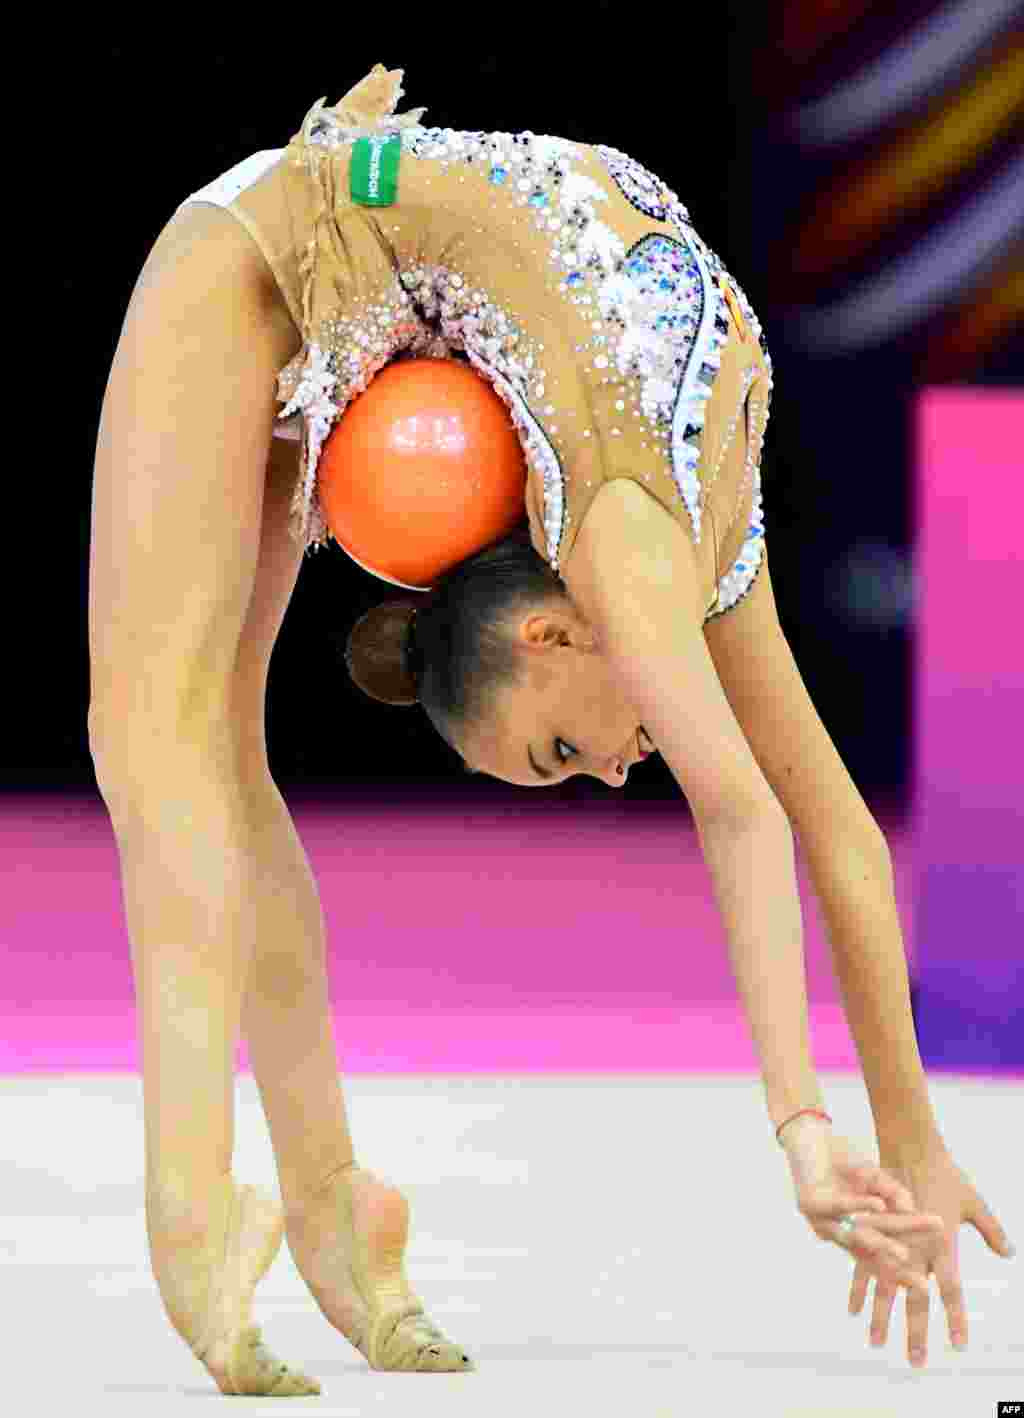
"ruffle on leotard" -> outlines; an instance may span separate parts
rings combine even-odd
[[[361,341],[367,347],[358,369],[337,373],[327,367],[327,357],[320,345],[320,327],[336,297],[332,282],[318,279],[318,264],[343,251],[347,267],[372,264],[379,240],[363,222],[350,223],[341,215],[348,204],[339,186],[343,179],[333,159],[337,149],[364,137],[396,134],[421,125],[425,106],[400,114],[394,111],[403,91],[404,69],[387,70],[379,63],[331,108],[322,96],[312,107],[289,145],[289,162],[311,178],[312,205],[308,211],[309,236],[299,261],[303,347],[278,375],[278,400],[286,405],[277,417],[286,422],[299,406],[303,415],[303,428],[285,436],[302,438],[301,475],[292,501],[290,526],[293,539],[303,547],[326,545],[329,531],[314,494],[319,451],[350,399],[364,390],[377,372],[396,356],[450,357],[451,345],[416,316],[410,298],[396,278],[392,297],[404,318],[394,325],[383,347],[368,334]]]
[[[419,125],[426,110],[424,106],[399,115],[394,111],[404,92],[402,84],[404,69],[388,71],[379,62],[363,79],[352,88],[332,107],[325,107],[325,96],[317,100],[305,118],[301,131],[302,143],[313,142],[317,123],[326,124],[345,141],[392,132]]]

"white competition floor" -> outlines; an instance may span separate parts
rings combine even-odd
[[[870,1297],[860,1318],[846,1314],[852,1263],[837,1247],[818,1242],[796,1212],[783,1153],[774,1143],[757,1078],[677,1075],[668,1077],[350,1077],[345,1086],[360,1160],[402,1187],[413,1206],[407,1273],[432,1317],[475,1358],[477,1372],[450,1376],[376,1374],[318,1312],[284,1247],[258,1292],[253,1314],[276,1353],[321,1380],[319,1398],[238,1400],[252,1413],[292,1408],[332,1415],[636,1415],[756,1414],[758,1418],[994,1418],[997,1400],[1024,1401],[1024,1203],[1021,1083],[933,1077],[932,1094],[948,1145],[1020,1249],[1017,1259],[1001,1259],[966,1225],[959,1234],[970,1330],[967,1352],[953,1353],[933,1278],[928,1366],[919,1373],[908,1366],[902,1298],[885,1349],[869,1346]],[[1,1077],[0,1226],[4,1412],[12,1415],[185,1414],[225,1400],[165,1320],[148,1267],[144,1221],[141,1081],[133,1075]],[[273,1160],[252,1076],[239,1076],[235,1176],[277,1189]],[[837,1130],[863,1144],[871,1139],[870,1111],[860,1079],[822,1074]]]

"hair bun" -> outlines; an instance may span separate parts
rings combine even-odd
[[[406,707],[415,705],[418,701],[416,679],[410,667],[407,653],[408,639],[413,611],[417,610],[419,603],[408,599],[386,601],[371,608],[356,622],[349,635],[345,652],[345,658],[350,677],[360,690],[374,700],[395,706]]]

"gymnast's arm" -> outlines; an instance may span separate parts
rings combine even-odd
[[[928,1095],[927,1080],[918,1049],[910,997],[907,963],[896,899],[894,869],[886,838],[854,783],[812,701],[779,621],[766,551],[754,585],[739,605],[706,625],[705,638],[720,681],[750,747],[786,813],[802,849],[822,915],[848,1022],[857,1046],[883,1157],[898,1152],[920,1155],[942,1146],[939,1126]]]
[[[688,800],[727,935],[732,966],[760,1061],[769,1114],[775,1127],[798,1109],[823,1103],[810,1051],[801,915],[792,831],[787,817],[753,755],[723,691],[705,643],[695,553],[681,526],[637,482],[619,478],[604,485],[591,504],[563,573],[571,597],[595,630],[639,715]]]

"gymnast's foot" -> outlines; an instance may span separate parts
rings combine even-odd
[[[259,1327],[251,1323],[250,1309],[254,1290],[277,1254],[283,1238],[284,1218],[280,1202],[253,1187],[237,1185],[230,1176],[223,1179],[212,1199],[210,1220],[204,1236],[185,1245],[168,1246],[156,1231],[157,1247],[151,1249],[163,1303],[174,1327],[211,1374],[223,1395],[296,1396],[320,1394],[319,1383],[279,1361],[261,1342]]]
[[[468,1356],[426,1317],[422,1303],[409,1287],[402,1262],[408,1236],[409,1206],[401,1192],[354,1163],[334,1174],[318,1194],[291,1212],[287,1222],[288,1242],[295,1262],[324,1316],[364,1357],[375,1371],[460,1372],[475,1368]]]

